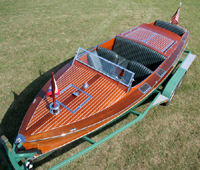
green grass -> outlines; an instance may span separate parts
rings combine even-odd
[[[42,1],[28,0],[0,0],[0,106],[1,110],[0,115],[0,135],[5,134],[11,142],[13,142],[25,114],[32,101],[41,88],[50,77],[52,71],[56,72],[74,57],[75,52],[79,46],[87,49],[139,24],[152,22],[156,19],[169,21],[179,5],[179,1],[139,0],[131,1],[133,0],[122,1],[118,0],[96,1],[87,0],[83,1],[71,0],[46,0]],[[152,109],[143,120],[87,154],[69,164],[62,169],[87,170],[106,169],[181,169],[199,169],[200,165],[200,117],[199,113],[200,89],[200,78],[199,74],[200,70],[200,50],[199,46],[200,42],[199,34],[200,30],[200,15],[199,10],[200,4],[200,0],[183,0],[180,15],[179,24],[190,31],[190,39],[187,49],[197,56],[194,62],[188,72],[180,88],[177,92],[170,106],[166,107],[158,106]],[[68,148],[61,149],[42,161],[35,164],[37,170],[49,168],[85,147],[90,145],[79,141],[72,145],[72,149],[68,151]],[[130,115],[116,124],[110,127],[93,138],[97,140],[115,130],[134,118]],[[0,167],[5,168],[5,162]]]

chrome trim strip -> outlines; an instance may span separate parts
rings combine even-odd
[[[71,84],[69,85],[64,89],[60,92],[61,94],[68,89],[68,88],[73,87],[80,91],[86,95],[88,96],[88,98],[74,110],[72,110],[68,107],[63,104],[57,100],[55,101],[59,103],[58,104],[62,105],[62,106],[68,110],[73,113],[75,113],[84,105],[93,97],[87,93],[79,88],[72,84]]]

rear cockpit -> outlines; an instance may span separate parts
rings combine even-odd
[[[170,51],[176,48],[177,42],[181,40],[181,36],[185,33],[185,30],[179,27],[163,21],[156,20],[154,23],[148,24],[143,24],[139,26],[120,34],[113,38],[99,45],[88,51],[80,48],[76,57],[77,60],[115,80],[128,87],[129,88],[134,86],[138,84],[144,80],[152,74],[169,56]]]

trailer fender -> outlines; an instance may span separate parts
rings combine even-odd
[[[163,90],[162,95],[166,96],[168,99],[168,101],[166,105],[168,105],[171,101],[176,91],[177,91],[181,84],[187,71],[194,60],[196,56],[196,55],[191,54],[191,51],[183,51],[187,53],[188,53],[188,54],[183,61],[182,60],[180,65],[174,74],[170,79]]]

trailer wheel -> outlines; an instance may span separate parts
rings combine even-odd
[[[172,93],[172,94],[169,99],[166,103],[163,103],[164,106],[168,106],[171,102],[176,92],[179,88],[186,74],[187,73],[185,73],[180,80],[176,87]]]

